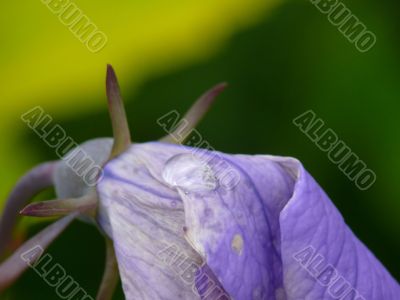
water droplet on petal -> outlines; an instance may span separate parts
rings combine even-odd
[[[191,192],[200,193],[215,190],[218,186],[218,181],[211,167],[205,162],[192,154],[178,154],[168,160],[163,170],[162,175],[167,184],[175,188],[179,188],[187,194]]]

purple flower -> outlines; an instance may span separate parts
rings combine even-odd
[[[264,155],[231,155],[168,143],[180,133],[177,143],[185,140],[223,86],[218,86],[203,96],[186,115],[189,126],[183,127],[181,122],[172,134],[160,142],[130,144],[129,132],[114,72],[109,67],[107,84],[115,139],[101,139],[89,141],[81,146],[98,164],[105,165],[96,188],[87,187],[81,178],[71,170],[65,160],[38,168],[21,180],[11,195],[0,225],[0,251],[7,243],[14,220],[13,216],[34,193],[53,182],[60,200],[31,204],[21,212],[26,216],[68,215],[29,241],[0,266],[0,291],[12,283],[27,267],[20,260],[20,254],[37,242],[44,248],[72,221],[76,214],[94,221],[105,235],[108,247],[107,264],[98,299],[111,299],[119,273],[126,299],[232,299],[240,300],[273,299],[355,299],[387,300],[400,298],[400,287],[383,266],[351,231],[329,198],[296,159]],[[43,183],[39,186],[32,186],[32,176],[36,176],[35,180]],[[28,187],[30,192],[20,193]]]

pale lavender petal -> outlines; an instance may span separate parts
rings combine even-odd
[[[202,262],[200,257],[190,246],[183,237],[184,223],[184,214],[183,205],[177,193],[161,183],[156,176],[152,176],[153,167],[151,163],[142,162],[143,154],[140,147],[133,147],[125,154],[114,160],[105,167],[104,176],[98,187],[100,198],[100,206],[98,220],[104,230],[113,240],[121,278],[126,299],[130,300],[139,299],[149,300],[166,299],[199,299],[195,286],[195,272],[184,272],[190,265],[201,266]]]
[[[398,284],[372,254],[363,246],[346,225],[339,213],[327,196],[295,159],[267,156],[228,155],[215,152],[197,151],[189,148],[158,143],[133,145],[127,152],[106,165],[104,178],[99,187],[101,205],[99,221],[103,228],[114,240],[119,265],[127,299],[145,298],[162,299],[174,299],[173,294],[182,287],[178,277],[174,279],[164,266],[157,265],[156,249],[163,243],[176,244],[185,251],[190,251],[189,243],[198,253],[207,266],[203,266],[216,281],[216,286],[224,289],[235,300],[260,299],[329,299],[340,294],[346,299],[397,299],[400,293]],[[322,257],[337,273],[337,283],[324,281],[322,277],[312,276],[308,263]],[[240,176],[234,185],[227,185],[222,175],[227,168]],[[313,249],[312,257],[308,261],[301,255],[305,249]],[[191,252],[189,256],[197,260],[196,255]],[[206,295],[201,296],[205,299],[215,299]],[[339,285],[346,280],[350,285]],[[175,299],[184,296],[175,293]],[[121,192],[130,196],[121,197]],[[340,287],[347,288],[341,292]],[[185,225],[185,235],[182,229]]]

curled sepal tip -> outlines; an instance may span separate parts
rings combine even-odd
[[[189,136],[192,131],[197,125],[205,115],[212,105],[217,97],[228,85],[227,83],[220,83],[209,90],[200,97],[192,106],[188,111],[183,118],[170,134],[159,140],[162,142],[177,144],[182,144]]]
[[[110,116],[112,124],[113,134],[114,138],[114,142],[110,158],[112,158],[120,154],[126,150],[130,146],[131,142],[130,132],[124,107],[117,78],[114,70],[111,65],[107,65],[106,88]]]
[[[44,217],[57,217],[67,215],[74,212],[83,213],[94,213],[97,204],[97,200],[95,194],[90,194],[79,198],[75,198],[56,200],[37,202],[30,204],[20,211],[20,214],[25,216]]]
[[[18,182],[6,201],[6,204],[0,220],[0,257],[7,247],[11,239],[13,229],[18,219],[19,215],[18,213],[24,206],[29,201],[37,194],[43,190],[53,185],[53,175],[57,162],[47,162],[37,166],[24,175]]]
[[[9,286],[30,266],[34,265],[35,263],[43,253],[43,252],[59,234],[61,234],[77,215],[76,213],[65,217],[52,224],[27,241],[4,262],[0,266],[0,293]]]

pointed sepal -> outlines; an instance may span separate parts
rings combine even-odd
[[[85,213],[90,212],[94,212],[97,205],[97,201],[95,195],[91,194],[79,198],[75,198],[56,200],[37,202],[30,204],[20,211],[20,214],[25,216],[42,217],[57,217],[67,215],[74,212]]]
[[[220,83],[209,90],[200,97],[192,106],[185,115],[182,120],[173,130],[170,134],[159,140],[163,142],[175,144],[182,144],[189,136],[192,131],[198,124],[208,111],[211,107],[218,95],[227,87],[227,83]]]
[[[65,217],[50,225],[26,242],[18,249],[4,262],[0,266],[0,292],[7,288],[10,285],[27,269],[35,263],[42,253],[67,227],[73,221],[77,214],[72,214]]]
[[[122,98],[120,92],[118,81],[114,70],[112,66],[108,64],[107,69],[106,84],[106,88],[108,100],[109,111],[112,125],[114,140],[111,156],[110,158],[114,157],[125,151],[131,144],[131,140],[129,128]]]
[[[111,300],[113,296],[116,287],[119,279],[119,273],[117,260],[115,254],[113,242],[110,239],[106,238],[106,256],[105,269],[100,287],[97,295],[95,300]]]
[[[55,168],[58,162],[54,161],[55,162],[48,162],[38,165],[23,176],[16,185],[6,201],[6,204],[0,220],[0,256],[1,256],[9,243],[12,235],[13,229],[19,217],[19,212],[26,204],[29,201],[37,194],[47,188],[53,185],[53,176]]]

